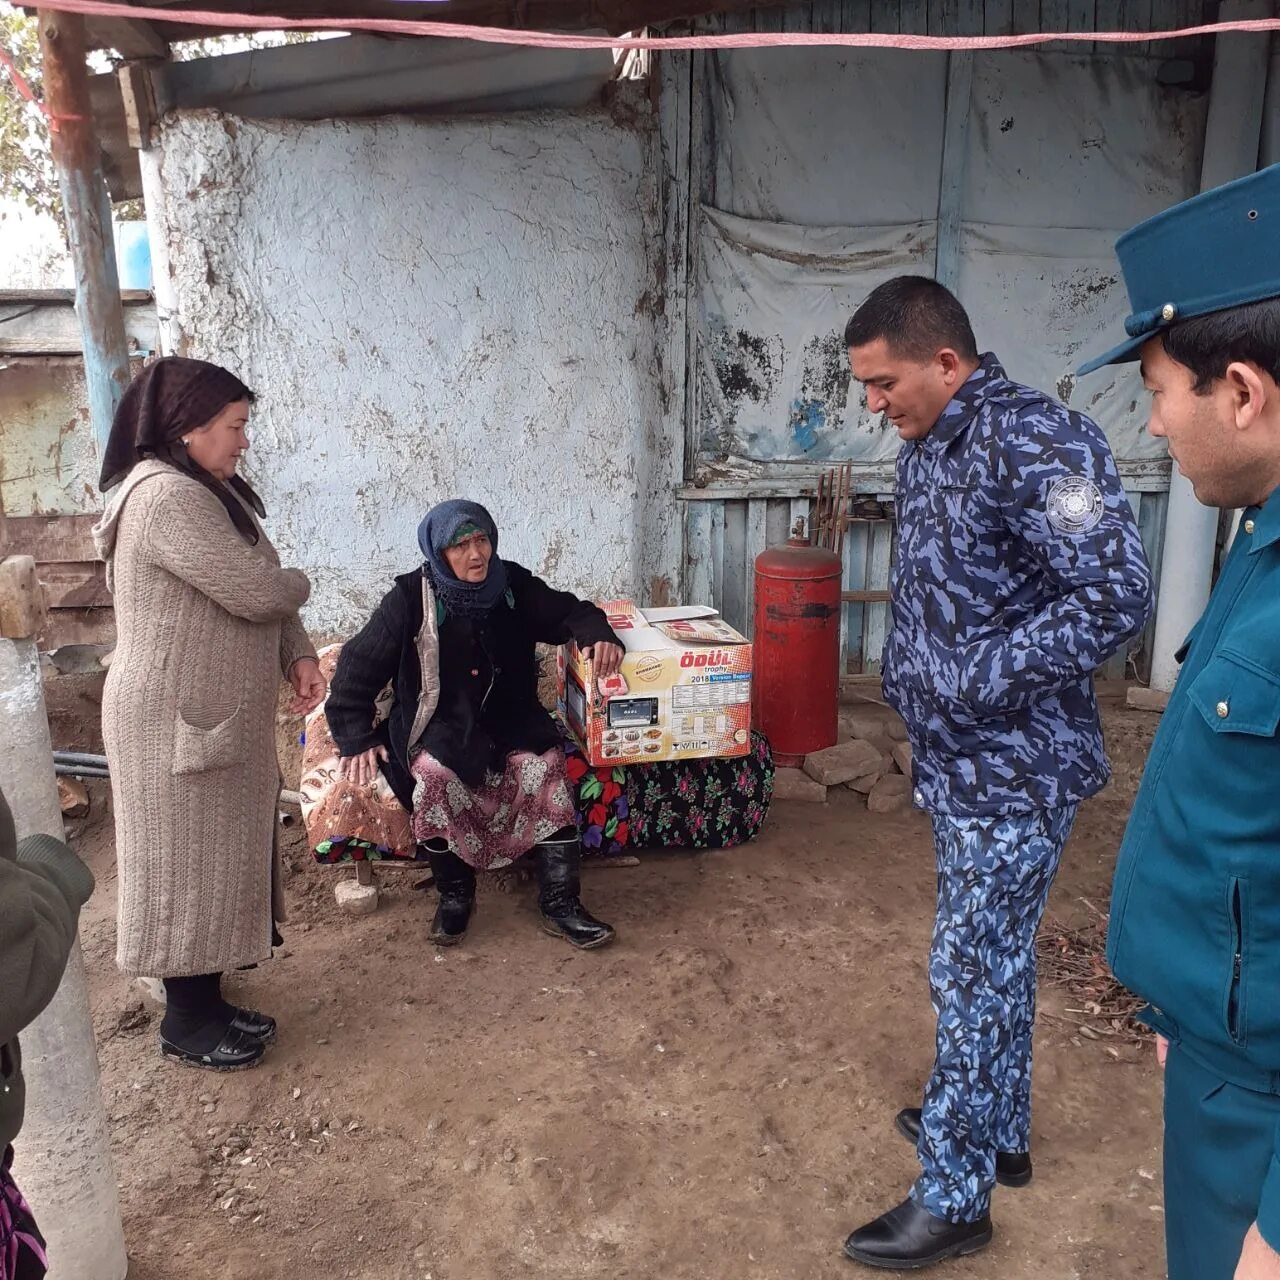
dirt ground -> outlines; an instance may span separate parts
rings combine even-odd
[[[755,845],[719,853],[645,855],[639,868],[597,867],[585,873],[585,900],[620,931],[612,949],[580,955],[538,931],[530,884],[486,884],[465,946],[438,952],[424,937],[434,894],[414,891],[415,871],[382,872],[383,905],[366,919],[339,916],[331,888],[348,870],[312,866],[296,826],[285,837],[291,916],[284,950],[256,971],[233,977],[233,999],[276,1015],[282,1033],[260,1070],[219,1077],[161,1061],[156,1020],[113,967],[115,878],[109,808],[102,784],[93,784],[94,812],[71,833],[100,880],[81,927],[134,1280],[505,1280],[516,1277],[605,1280],[816,1280],[859,1273],[839,1252],[845,1234],[901,1199],[915,1173],[914,1153],[891,1127],[896,1109],[917,1103],[933,1054],[925,965],[933,891],[932,849],[924,816],[872,817],[857,794],[835,790],[828,805],[778,804]],[[993,1247],[944,1270],[953,1277],[1132,1280],[1163,1276],[1158,1077],[1149,1045],[1116,1047],[1080,1036],[1062,990],[1044,989],[1036,1047],[1034,1182],[1027,1190],[997,1190]],[[1116,782],[1084,810],[1049,907],[1052,918],[1077,924],[1107,898],[1114,855],[1155,722],[1109,695],[1105,709]],[[62,676],[49,686],[56,746],[95,748],[100,681]]]

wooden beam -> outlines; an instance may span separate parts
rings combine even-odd
[[[645,27],[715,15],[781,7],[781,0],[541,0],[535,5],[523,0],[447,0],[414,4],[399,0],[372,0],[359,6],[362,17],[467,23],[478,25],[573,31],[602,30],[615,35]],[[121,48],[121,42],[130,42],[140,51],[127,57],[165,56],[159,53],[159,44],[244,31],[232,19],[222,28],[181,23],[177,9],[188,0],[153,0],[153,7],[175,9],[173,21],[147,23],[151,31],[139,37],[115,29],[138,27],[140,22],[116,19],[95,26],[92,48]],[[207,0],[199,7],[212,12],[271,14],[296,20],[341,18],[351,12],[350,4],[317,0]],[[873,0],[880,6],[887,0]]]
[[[45,599],[37,577],[35,560],[29,556],[13,555],[0,560],[0,638],[26,640],[38,635],[43,625],[45,616]]]
[[[76,294],[74,289],[51,288],[53,289],[0,289],[0,306],[16,306],[30,304],[41,306],[63,304],[75,304]],[[149,290],[133,289],[121,290],[122,304],[126,306],[144,306],[151,303],[151,294]]]
[[[816,496],[819,473],[802,471],[797,468],[791,474],[739,479],[716,479],[704,485],[686,485],[677,490],[676,499],[686,502],[713,502],[736,501],[753,498],[796,498]],[[1124,489],[1130,493],[1166,493],[1170,485],[1171,463],[1167,458],[1138,460],[1117,460],[1117,466]],[[859,495],[891,494],[895,484],[894,461],[881,462],[856,462],[851,464],[853,492]]]
[[[153,23],[143,20],[124,20],[116,18],[88,18],[86,22],[86,39],[89,49],[113,49],[125,59],[166,59],[169,55],[169,43]]]
[[[140,63],[130,62],[119,69],[118,76],[125,117],[126,136],[129,147],[135,150],[150,149],[156,113],[150,68]]]
[[[44,589],[47,605],[50,610],[69,608],[111,608],[114,600],[106,586],[105,564],[90,562],[43,562],[38,565],[37,574]]]
[[[91,423],[100,454],[105,450],[114,410],[130,378],[129,358],[115,257],[110,206],[92,112],[87,71],[84,18],[54,11],[41,11],[39,25],[46,107],[59,126],[49,134],[63,200],[69,247],[76,277],[77,312],[81,326]]]
[[[548,59],[535,51],[450,40],[387,40],[368,35],[356,36],[135,68],[122,70],[116,85],[124,124],[130,94],[138,99],[137,131],[141,133],[151,111],[146,93],[152,92],[156,112],[213,108],[238,117],[313,119],[411,111],[415,114],[581,108],[597,102],[617,69],[608,49],[559,53]]]
[[[10,298],[7,291],[0,291],[0,356],[81,356],[83,352],[83,336],[73,308],[73,296],[53,299],[34,297],[15,291],[16,296]],[[124,319],[127,343],[131,353],[149,354],[159,349],[156,307],[148,293],[124,301]]]
[[[89,90],[97,141],[101,149],[103,171],[110,197],[114,201],[141,198],[141,176],[137,153],[129,144],[128,129],[120,83],[116,71],[90,76]]]
[[[98,515],[0,516],[0,545],[19,554],[31,556],[39,563],[56,562],[97,561],[97,555],[92,538],[92,529],[99,519]]]

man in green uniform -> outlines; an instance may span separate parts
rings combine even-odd
[[[18,1034],[42,1012],[56,994],[76,938],[79,913],[94,889],[94,877],[70,848],[49,835],[35,834],[18,843],[12,815],[0,790],[0,1277],[10,1280],[44,1277],[48,1261],[42,1236],[12,1175],[13,1143],[23,1124],[26,1097]]]
[[[1242,510],[1239,530],[1207,607],[1183,648],[1181,674],[1156,736],[1119,856],[1112,903],[1108,956],[1117,978],[1150,1003],[1146,1015],[1165,1049],[1165,1209],[1169,1280],[1280,1280],[1280,577],[1280,166],[1275,166],[1171,208],[1127,233],[1116,245],[1134,313],[1126,323],[1129,341],[1081,370],[1138,358],[1152,399],[1150,431],[1163,438],[1201,503]]]

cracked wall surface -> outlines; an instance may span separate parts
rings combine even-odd
[[[556,585],[598,598],[626,593],[646,602],[677,576],[680,543],[675,498],[683,447],[660,396],[657,323],[644,301],[655,289],[658,234],[650,134],[594,111],[450,121],[250,121],[201,112],[170,117],[161,132],[161,225],[167,245],[180,353],[215,360],[237,372],[257,393],[248,474],[267,504],[269,529],[283,556],[313,576],[307,622],[316,632],[346,632],[362,624],[394,575],[417,564],[416,526],[430,504],[463,495],[488,504],[500,525],[502,554],[544,574]]]

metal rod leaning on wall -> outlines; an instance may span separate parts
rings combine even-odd
[[[50,118],[51,148],[64,204],[67,239],[75,274],[76,310],[81,330],[91,425],[100,458],[104,454],[114,410],[130,379],[129,357],[112,230],[111,209],[90,101],[84,17],[42,10],[38,21],[43,67],[45,106]]]
[[[26,1120],[16,1145],[16,1166],[23,1189],[49,1242],[50,1280],[125,1280],[127,1260],[81,952],[77,941],[55,999],[21,1036],[27,1089]],[[32,557],[11,557],[0,562],[0,775],[20,839],[37,832],[64,838],[36,638],[44,615],[43,596]]]
[[[62,751],[54,750],[52,756],[56,772],[72,776],[109,778],[109,768],[106,756],[89,753]],[[302,803],[302,796],[300,792],[286,789],[281,791],[279,799],[282,804],[300,808]]]

